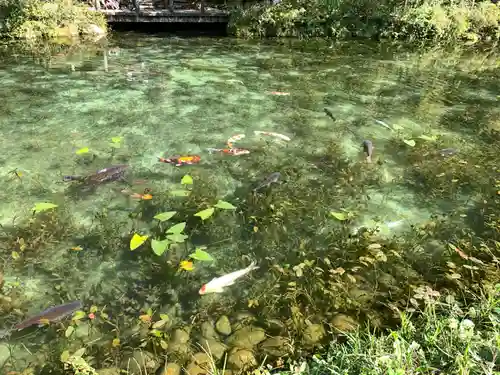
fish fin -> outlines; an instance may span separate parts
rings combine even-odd
[[[256,261],[252,261],[250,265],[249,264],[248,268],[250,271],[253,270],[259,269],[259,266],[256,265]]]

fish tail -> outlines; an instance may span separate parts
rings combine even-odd
[[[259,267],[259,266],[256,265],[256,261],[252,261],[250,265],[247,267],[249,271],[255,270],[260,268]]]

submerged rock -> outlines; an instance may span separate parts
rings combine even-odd
[[[245,370],[256,366],[257,362],[254,355],[252,351],[247,349],[238,349],[234,348],[231,352],[228,357],[227,362],[228,366],[236,370]]]
[[[266,337],[264,329],[254,326],[250,325],[242,328],[235,332],[228,338],[227,342],[230,346],[239,348],[252,349],[256,345],[265,340]]]
[[[213,339],[208,339],[202,338],[200,341],[200,345],[217,360],[220,360],[223,356],[227,349],[227,346],[217,340]]]
[[[303,336],[303,340],[305,344],[309,346],[313,346],[319,343],[324,337],[326,333],[324,328],[322,324],[311,324],[304,329]]]
[[[129,358],[125,357],[122,362],[121,368],[128,369],[128,375],[141,375],[145,370],[149,373],[155,371],[158,365],[153,354],[145,351],[139,350],[135,350]]]
[[[173,333],[170,340],[168,344],[168,351],[183,354],[187,353],[189,350],[189,333],[182,329],[176,329]]]
[[[178,364],[171,362],[173,363],[169,363],[164,366],[161,367],[156,373],[156,375],[180,375],[181,371],[181,366],[178,365]]]
[[[232,331],[230,322],[228,317],[224,315],[217,320],[216,325],[216,330],[221,334],[226,336],[230,335]]]
[[[2,368],[11,356],[10,348],[8,344],[3,343],[1,344],[0,345],[0,368]]]
[[[210,371],[211,365],[211,359],[208,354],[203,352],[198,353],[194,354],[192,360],[186,368],[186,373],[190,375],[199,375],[206,374]]]
[[[336,314],[338,315],[334,316],[330,323],[331,326],[336,330],[343,332],[349,332],[354,330],[359,326],[358,322],[349,316],[344,314]]]
[[[278,357],[285,356],[289,351],[289,341],[286,337],[277,336],[273,337],[267,339],[263,341],[260,347],[263,352],[267,355]]]
[[[213,322],[206,321],[201,324],[200,330],[201,336],[207,339],[219,339],[219,337],[215,329]]]
[[[97,370],[98,375],[119,375],[121,374],[121,370],[119,368],[113,367],[111,368],[101,369]]]
[[[235,324],[232,327],[232,331],[236,331],[246,326],[257,319],[255,317],[252,313],[245,311],[241,311],[243,312],[239,312],[234,315]]]

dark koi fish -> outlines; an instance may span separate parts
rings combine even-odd
[[[21,322],[14,326],[14,329],[19,330],[29,327],[36,324],[40,324],[44,321],[55,322],[59,321],[71,314],[75,311],[82,308],[82,305],[80,301],[76,301],[52,307],[28,319]]]
[[[208,148],[207,151],[209,151],[211,153],[216,152],[220,152],[231,155],[236,156],[248,154],[250,153],[250,150],[241,148],[230,148],[224,149],[212,148]]]
[[[272,184],[278,182],[281,176],[280,172],[275,172],[271,174],[263,181],[256,187],[253,190],[255,193],[263,188],[268,187]]]
[[[369,140],[364,140],[362,144],[364,153],[365,153],[367,162],[370,163],[372,162],[372,157],[374,148],[373,143]]]
[[[93,174],[89,176],[64,176],[62,180],[66,182],[73,181],[78,181],[90,184],[99,184],[112,181],[123,179],[125,172],[129,165],[122,164],[102,169]]]
[[[159,162],[172,164],[176,166],[189,165],[191,165],[199,163],[201,159],[201,157],[197,155],[193,155],[191,156],[175,156],[170,158],[166,158],[160,157],[158,159]]]

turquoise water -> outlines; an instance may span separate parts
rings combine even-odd
[[[182,39],[123,34],[95,53],[76,52],[54,56],[48,61],[21,55],[4,56],[1,73],[0,113],[0,177],[4,180],[0,192],[0,222],[5,229],[14,227],[30,216],[36,202],[56,203],[62,216],[49,231],[61,231],[43,240],[37,251],[12,260],[13,243],[6,241],[2,253],[5,295],[15,290],[16,306],[5,307],[0,321],[4,329],[54,304],[82,298],[87,313],[91,305],[107,305],[120,329],[120,339],[132,348],[139,346],[127,330],[148,307],[170,314],[173,327],[206,319],[216,319],[218,314],[247,306],[247,299],[275,277],[266,272],[257,273],[223,296],[197,296],[198,287],[213,277],[248,266],[250,259],[271,265],[275,256],[287,262],[286,254],[341,225],[346,235],[355,235],[361,227],[379,229],[380,239],[390,239],[440,216],[465,227],[467,214],[498,170],[481,170],[487,152],[498,146],[498,80],[493,79],[497,61],[486,53],[463,53],[459,51],[428,51],[416,53],[384,46],[283,42],[250,43],[216,38]],[[131,253],[127,245],[132,233],[153,234],[151,215],[171,209],[167,191],[181,188],[180,182],[185,173],[194,177],[193,190],[202,185],[207,198],[195,200],[200,211],[221,198],[239,208],[234,212],[215,213],[214,223],[187,222],[193,234],[187,249],[204,244],[216,261],[207,266],[203,261],[195,271],[175,274],[176,265],[191,252],[181,249],[168,256],[154,257],[148,245]],[[7,368],[19,370],[34,361],[47,360],[69,346],[73,351],[86,344],[89,352],[105,346],[117,335],[115,329],[105,325],[89,334],[66,339],[59,327],[33,329],[25,336],[17,334],[2,343],[11,346],[13,354],[5,360]],[[116,181],[86,193],[61,180],[64,175],[89,175],[102,168],[123,162],[130,165],[125,182]],[[234,156],[207,153],[207,148],[225,148],[227,139],[236,134],[247,135],[234,146],[249,148],[250,155]],[[200,154],[201,164],[177,168],[157,161],[159,156]],[[254,184],[276,170],[282,173],[282,182],[261,195],[250,194]],[[313,222],[307,231],[282,217],[275,206],[297,205],[297,211],[303,223]],[[265,221],[286,232],[278,235],[280,241],[251,238],[265,230]],[[119,354],[105,358],[94,355],[95,368],[121,364]],[[367,163],[361,145],[366,138],[374,143],[373,163]],[[140,202],[129,195],[142,192],[150,187],[153,201]],[[270,131],[286,135],[290,140],[255,135],[253,131]],[[353,219],[341,224],[328,212],[342,213]],[[437,150],[454,147],[458,154],[442,157]],[[492,166],[500,160],[496,152],[487,154]],[[325,115],[324,107],[331,111],[336,121]],[[111,140],[120,136],[119,147]],[[89,153],[76,153],[86,147]],[[70,250],[81,245],[82,251]]]

